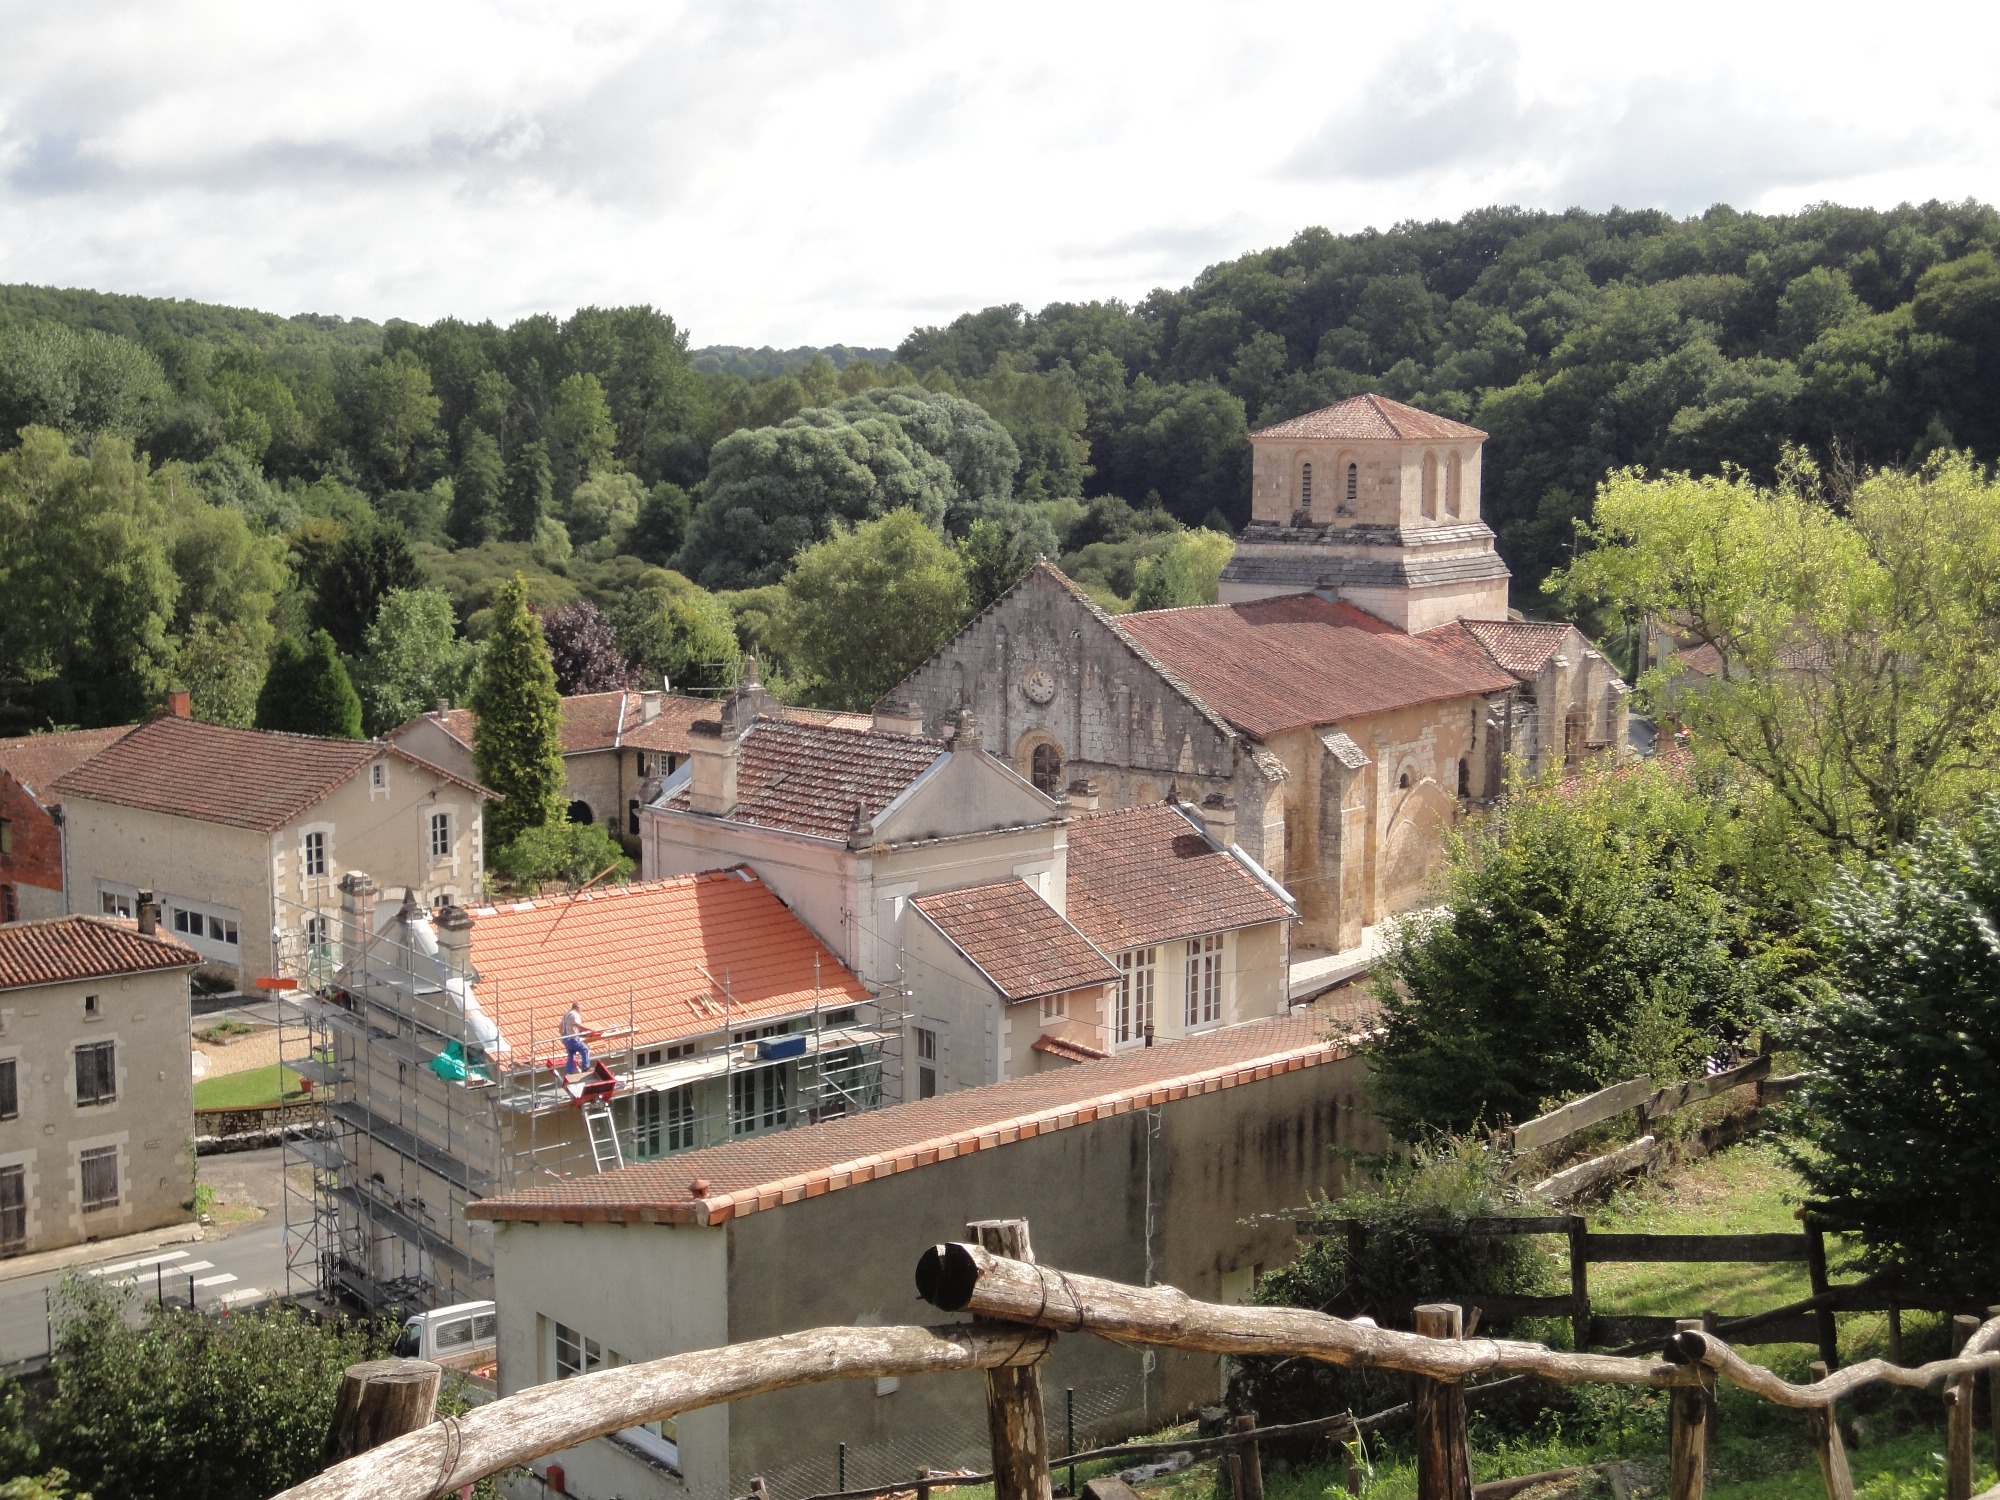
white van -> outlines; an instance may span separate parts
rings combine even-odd
[[[450,1306],[411,1316],[406,1320],[392,1350],[395,1356],[428,1360],[466,1371],[492,1362],[497,1345],[497,1307],[493,1301],[477,1301]]]

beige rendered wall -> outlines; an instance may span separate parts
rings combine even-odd
[[[27,1238],[23,1250],[32,1252],[182,1222],[191,1218],[194,1170],[187,972],[176,969],[0,992],[0,1058],[15,1058],[20,1108],[17,1118],[0,1122],[0,1166],[26,1166]],[[102,1040],[116,1043],[117,1096],[109,1103],[78,1105],[73,1048]],[[85,1214],[82,1207],[80,1152],[114,1144],[119,1150],[119,1201],[116,1207]],[[98,997],[95,1016],[84,1009],[89,995]]]
[[[388,737],[409,753],[468,780],[477,780],[472,750],[426,713],[389,732]]]

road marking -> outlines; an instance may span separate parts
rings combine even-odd
[[[162,1270],[171,1270],[177,1281],[180,1277],[199,1271],[213,1269],[213,1262],[196,1261],[183,1264],[150,1268],[110,1280],[109,1285],[123,1287],[142,1285],[149,1281],[159,1284],[164,1279],[158,1274]]]
[[[253,1287],[223,1294],[215,1300],[224,1305],[233,1307],[246,1302],[262,1300],[267,1298],[271,1295],[266,1289]]]
[[[198,1279],[192,1283],[197,1289],[236,1282],[239,1278],[233,1273],[222,1272],[218,1274]]]
[[[189,1254],[185,1251],[173,1251],[111,1265],[91,1269],[88,1274],[94,1277],[113,1276],[184,1258]]]

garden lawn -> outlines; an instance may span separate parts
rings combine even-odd
[[[297,1102],[306,1097],[298,1074],[280,1064],[223,1074],[198,1081],[194,1086],[194,1109],[199,1110],[269,1106]]]

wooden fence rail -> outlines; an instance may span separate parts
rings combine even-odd
[[[1706,1442],[1718,1378],[1791,1408],[1822,1412],[1871,1383],[1920,1389],[1944,1385],[1964,1412],[1953,1432],[1970,1432],[1971,1381],[2000,1374],[2000,1314],[1967,1330],[1960,1355],[1911,1369],[1872,1359],[1800,1386],[1746,1361],[1713,1332],[1687,1323],[1665,1342],[1663,1358],[1564,1352],[1525,1342],[1460,1337],[1459,1308],[1442,1304],[1421,1309],[1422,1333],[1403,1333],[1307,1310],[1207,1304],[1169,1287],[1137,1287],[1042,1266],[1027,1258],[1026,1224],[1002,1220],[971,1226],[987,1244],[946,1244],[925,1251],[916,1268],[919,1294],[939,1308],[993,1321],[941,1328],[826,1328],[597,1372],[522,1391],[400,1437],[285,1492],[281,1500],[430,1500],[490,1475],[616,1432],[694,1409],[824,1380],[980,1370],[1032,1373],[1061,1334],[1089,1333],[1118,1341],[1236,1355],[1284,1355],[1403,1371],[1413,1378],[1411,1409],[1417,1425],[1422,1500],[1472,1500],[1464,1421],[1465,1378],[1485,1373],[1658,1388],[1673,1392],[1671,1500],[1701,1500]],[[995,1500],[1036,1500],[1051,1493],[1045,1424],[1023,1418],[1024,1383],[988,1380]],[[1970,1437],[1948,1454],[1950,1500],[1970,1497]],[[1255,1432],[1238,1432],[1242,1453],[1255,1454]]]

